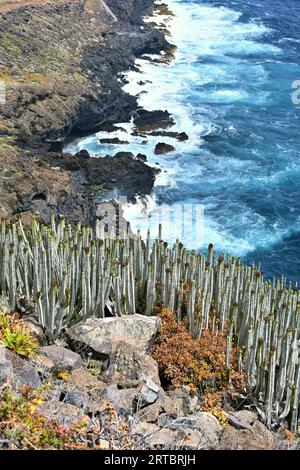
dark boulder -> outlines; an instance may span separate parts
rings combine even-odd
[[[118,138],[102,138],[104,139],[100,139],[100,143],[103,144],[109,144],[116,145],[126,144],[130,143],[127,141],[123,141]]]
[[[189,139],[188,135],[184,132],[178,133],[180,132],[170,131],[154,131],[150,133],[149,134],[149,135],[154,136],[161,136],[174,138],[181,142],[186,141]]]
[[[175,147],[169,144],[163,143],[158,143],[155,148],[154,154],[159,155],[169,153],[175,150]]]
[[[99,129],[100,131],[109,132],[114,132],[118,130],[118,126],[117,128],[112,122],[108,121],[101,125]]]
[[[149,166],[145,163],[146,157],[140,154],[136,157],[130,152],[117,152],[115,156],[95,157],[90,157],[86,150],[82,150],[74,155],[66,154],[59,160],[59,165],[64,169],[78,173],[77,179],[85,186],[91,188],[102,187],[108,190],[117,190],[125,196],[132,197],[136,194],[149,194],[152,190],[155,178],[159,171]]]
[[[142,109],[137,111],[137,115],[134,120],[134,124],[141,130],[148,131],[154,130],[162,128],[166,128],[170,127],[174,125],[174,120],[168,111],[157,110],[155,111],[149,111]]]
[[[0,348],[0,383],[8,381],[16,388],[24,386],[27,386],[33,389],[39,388],[42,384],[41,380],[37,371],[32,363],[28,359],[23,359],[11,351],[5,348]]]

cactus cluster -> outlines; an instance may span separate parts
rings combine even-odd
[[[227,335],[226,363],[228,380],[231,374],[229,357],[231,348],[239,348],[239,368],[247,373],[250,396],[269,428],[288,419],[292,432],[297,429],[299,409],[300,365],[299,361],[300,327],[300,295],[297,285],[288,284],[285,278],[271,281],[265,279],[259,266],[246,266],[238,258],[228,255],[217,256],[210,244],[207,255],[188,250],[178,241],[172,246],[161,240],[160,233],[154,242],[149,236],[144,242],[139,232],[134,238],[107,236],[99,222],[95,228],[66,225],[63,218],[46,226],[33,219],[31,228],[24,228],[20,222],[1,221],[0,242],[0,294],[8,297],[11,309],[33,308],[50,339],[55,339],[70,322],[85,319],[90,316],[125,315],[140,312],[150,316],[158,303],[173,311],[179,321],[187,317],[190,331],[194,337],[200,337],[204,329],[210,329],[214,332],[225,331]]]

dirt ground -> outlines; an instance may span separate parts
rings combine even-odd
[[[0,12],[8,11],[14,9],[18,8],[22,6],[27,6],[41,4],[49,3],[51,1],[49,0],[16,0],[14,1],[0,0]]]

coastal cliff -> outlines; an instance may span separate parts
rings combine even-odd
[[[127,121],[137,105],[136,99],[122,91],[123,82],[120,73],[133,67],[135,58],[141,54],[158,52],[169,47],[162,33],[143,23],[143,17],[153,6],[153,0],[109,0],[105,4],[100,0],[83,0],[63,1],[2,3],[0,9],[0,45],[1,69],[0,80],[6,84],[6,99],[0,108],[0,156],[1,160],[0,181],[0,215],[9,216],[30,211],[37,212],[46,220],[52,211],[66,215],[71,220],[91,221],[95,214],[93,195],[103,187],[120,190],[125,194],[150,193],[155,177],[156,171],[130,154],[94,159],[85,154],[71,157],[62,153],[63,142],[70,134],[74,137],[97,130],[116,121]]]

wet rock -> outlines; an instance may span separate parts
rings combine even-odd
[[[164,131],[160,130],[162,131],[153,131],[148,134],[152,136],[156,136],[169,137],[174,138],[181,142],[187,141],[189,139],[188,135],[184,132],[180,132]]]
[[[149,111],[142,109],[137,111],[138,116],[134,118],[134,123],[139,129],[139,131],[149,131],[161,128],[165,128],[170,127],[174,125],[174,120],[168,111],[157,110],[155,111]]]
[[[114,352],[117,342],[125,342],[131,344],[140,352],[147,352],[153,344],[160,327],[160,319],[157,317],[147,317],[143,315],[136,314],[123,317],[103,318],[105,319],[91,318],[77,324],[67,330],[67,332],[71,340],[77,342],[83,346],[87,346],[97,353],[103,356],[109,356]]]
[[[84,159],[88,160],[90,158],[90,154],[89,153],[86,149],[83,149],[79,151],[75,154],[75,158],[76,157],[80,159]]]
[[[133,196],[138,193],[143,194],[149,194],[152,190],[156,175],[159,174],[157,170],[145,164],[141,159],[137,159],[131,152],[119,152],[112,156],[106,156],[101,158],[83,157],[78,153],[74,155],[64,154],[62,158],[57,161],[62,168],[69,171],[76,172],[76,179],[80,187],[84,185],[89,187],[102,186],[106,189],[117,189],[124,195],[128,196]],[[113,178],[117,183],[110,183]]]
[[[107,121],[100,126],[99,131],[110,132],[115,132],[119,130],[120,129],[111,122]]]
[[[48,357],[53,361],[55,366],[60,368],[64,370],[72,370],[80,367],[83,363],[82,359],[81,359],[80,355],[68,349],[53,345],[51,346],[45,346],[40,349],[40,353]]]
[[[8,380],[17,388],[26,385],[33,389],[39,388],[42,384],[40,377],[34,366],[29,360],[23,359],[18,356],[11,351],[5,348],[0,348],[0,382]]]
[[[94,186],[105,185],[113,176],[117,182],[110,189],[121,191],[125,195],[133,197],[136,193],[149,194],[153,187],[156,171],[135,159],[119,158],[91,159],[82,153],[66,158],[61,154],[62,144],[67,136],[77,137],[102,130],[113,131],[117,129],[112,123],[128,121],[132,112],[137,109],[137,98],[123,92],[123,81],[119,79],[119,72],[133,68],[136,57],[159,52],[170,47],[162,32],[155,29],[150,25],[145,25],[141,29],[142,18],[153,0],[126,1],[114,0],[112,8],[120,20],[116,24],[97,0],[87,8],[84,1],[54,4],[45,2],[37,8],[26,7],[10,12],[1,25],[3,35],[8,34],[12,54],[3,54],[5,47],[0,45],[3,68],[10,69],[10,61],[14,64],[16,74],[24,69],[18,56],[18,44],[24,46],[24,56],[34,54],[37,62],[43,61],[46,49],[52,80],[46,80],[41,76],[36,80],[32,77],[19,84],[17,92],[8,95],[3,111],[4,132],[14,137],[10,153],[2,148],[0,176],[6,184],[0,185],[1,215],[7,216],[38,211],[43,220],[48,222],[52,212],[65,215],[70,222],[93,223],[95,217]],[[68,51],[72,49],[82,52],[80,61],[75,63]],[[63,42],[65,46],[59,58],[56,53],[57,44]],[[20,28],[20,24],[26,24],[26,28]],[[45,20],[49,27],[45,29]]]
[[[161,142],[157,144],[154,151],[155,155],[160,155],[172,152],[175,150],[175,147],[169,144],[163,143],[161,143]]]
[[[104,144],[121,145],[127,144],[130,142],[121,140],[118,138],[104,138],[99,140],[100,144]]]
[[[64,142],[62,139],[59,139],[50,141],[46,142],[49,144],[49,151],[52,152],[62,152],[63,148]]]

